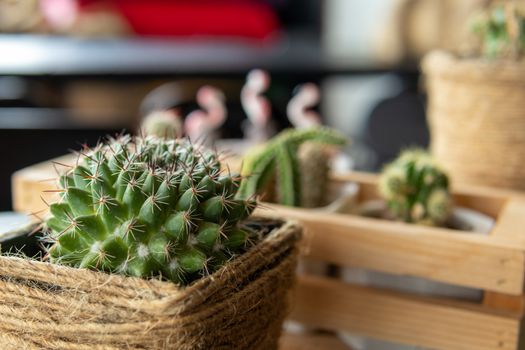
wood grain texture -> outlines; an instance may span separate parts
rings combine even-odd
[[[517,350],[520,333],[520,315],[509,312],[495,312],[480,305],[422,297],[406,296],[396,293],[370,288],[350,285],[324,278],[314,277],[302,277],[295,290],[294,305],[290,319],[310,326],[345,331],[385,340],[414,345],[437,350]]]
[[[494,236],[484,236],[472,234],[462,234],[446,229],[426,227],[408,224],[340,214],[326,213],[313,210],[298,209],[275,205],[267,205],[264,209],[258,210],[256,214],[271,216],[279,215],[302,222],[305,228],[305,243],[304,254],[315,260],[324,261],[344,266],[360,267],[400,275],[408,275],[426,278],[437,281],[516,295],[522,294],[525,271],[525,251],[506,240],[500,240]],[[525,221],[520,226],[525,227]]]
[[[14,173],[11,178],[12,186],[12,204],[15,211],[26,213],[42,213],[47,210],[47,206],[44,201],[51,202],[56,198],[56,193],[46,192],[47,191],[56,189],[56,180],[57,174],[53,162],[57,162],[56,166],[60,171],[65,168],[57,163],[68,165],[75,164],[76,159],[76,155],[66,155],[52,160],[43,162],[20,170]]]
[[[336,335],[328,334],[307,333],[301,334],[285,333],[281,336],[279,350],[352,350],[351,348],[339,340]]]
[[[484,292],[483,299],[483,305],[498,310],[506,310],[513,311],[518,313],[523,314],[525,310],[525,295],[511,295],[494,292]]]
[[[525,249],[525,199],[515,198],[516,199],[509,200],[502,209],[499,215],[495,226],[493,230],[492,235],[497,237],[502,240],[508,240],[510,244],[513,244],[521,248]]]
[[[525,230],[523,224],[525,213],[525,199],[516,197],[506,203],[499,214],[497,222],[491,234],[501,240],[507,240],[509,244],[513,244],[521,249],[525,249]],[[483,303],[485,306],[498,309],[513,310],[523,313],[525,310],[525,295],[510,295],[487,291],[484,294]]]

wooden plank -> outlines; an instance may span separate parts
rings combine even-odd
[[[484,292],[483,299],[483,305],[490,308],[502,310],[506,310],[513,311],[518,313],[523,314],[525,309],[525,295],[511,295],[494,292]]]
[[[521,199],[510,199],[505,205],[501,211],[495,226],[491,234],[501,239],[507,239],[508,241],[525,248],[525,200]]]
[[[289,333],[285,333],[281,336],[279,349],[282,350],[352,350],[351,348],[339,340],[335,335],[331,334],[305,333],[299,334]]]
[[[471,234],[460,234],[452,230],[428,227],[341,214],[337,214],[265,204],[265,208],[255,211],[259,215],[273,216],[277,215],[301,221],[305,228],[306,237],[304,241],[308,246],[303,250],[310,258],[340,265],[365,268],[400,275],[408,275],[426,278],[437,281],[516,295],[522,294],[525,272],[525,251],[506,241],[501,241],[496,237]]]
[[[294,305],[290,319],[309,326],[350,332],[374,338],[439,350],[495,350],[517,350],[520,333],[520,316],[509,312],[493,312],[479,305],[411,296],[364,287],[350,285],[324,278],[314,277],[304,277],[299,280],[294,297]]]
[[[518,198],[513,198],[508,201],[500,212],[497,222],[492,232],[492,235],[520,247],[525,247],[525,232],[523,222],[525,214],[525,200]],[[525,309],[525,297],[522,295],[515,296],[493,292],[484,292],[483,304],[488,307],[517,311],[523,313]]]
[[[50,193],[45,191],[56,189],[56,183],[55,179],[57,175],[54,167],[52,161],[46,161],[17,171],[13,174],[11,179],[12,183],[12,198],[13,208],[15,211],[27,213],[35,213],[47,210],[47,206],[42,199],[43,198],[48,202],[53,201],[57,194]],[[56,162],[68,165],[74,164],[76,160],[76,156],[71,154],[53,159]],[[62,166],[57,165],[58,170],[63,170]]]

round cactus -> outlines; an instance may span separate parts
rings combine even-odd
[[[155,136],[160,138],[173,139],[182,137],[183,133],[183,129],[181,117],[173,110],[168,110],[164,111],[155,111],[145,117],[141,124],[140,132],[146,136]]]
[[[235,198],[241,176],[222,172],[221,165],[216,153],[198,148],[185,140],[165,140],[157,138],[133,139],[126,136],[82,153],[82,161],[60,178],[61,199],[50,206],[50,215],[45,224],[49,232],[47,237],[51,244],[48,254],[52,262],[83,268],[87,268],[142,277],[161,276],[177,283],[186,284],[203,275],[213,272],[231,258],[245,251],[257,237],[243,222],[257,206],[252,198],[241,200]]]
[[[451,206],[451,198],[448,190],[449,182],[446,174],[426,151],[418,149],[406,150],[394,161],[385,167],[380,177],[379,186],[379,192],[386,201],[391,212],[396,218],[409,222],[430,225],[440,225],[444,223],[449,214]]]

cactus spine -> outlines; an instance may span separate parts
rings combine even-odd
[[[272,183],[272,179],[275,179],[277,202],[289,206],[301,206],[303,187],[301,163],[298,158],[299,148],[306,143],[310,143],[316,146],[308,146],[321,148],[322,145],[334,145],[339,146],[344,145],[346,140],[335,130],[322,127],[315,127],[301,130],[290,129],[285,130],[268,142],[265,146],[257,148],[248,153],[244,160],[242,175],[246,177],[241,186],[239,193],[239,198],[247,198],[253,193],[262,194],[267,191],[266,186]],[[325,185],[316,181],[323,181],[327,179],[323,176],[317,179],[308,179],[309,184],[314,181],[313,185],[322,187]],[[303,164],[309,160],[303,159]]]
[[[409,222],[430,225],[440,225],[444,223],[449,214],[451,206],[451,198],[448,190],[449,182],[446,174],[426,151],[418,149],[412,149],[403,152],[398,158],[384,168],[379,180],[379,192],[386,201],[391,212],[397,219]]]
[[[257,205],[251,196],[245,200],[235,199],[241,177],[237,175],[224,174],[216,154],[196,147],[185,140],[165,140],[153,137],[132,139],[126,136],[87,151],[81,162],[60,178],[61,200],[50,206],[51,216],[45,222],[48,232],[47,238],[51,243],[48,255],[52,262],[83,268],[87,268],[146,278],[160,276],[177,283],[185,284],[214,271],[230,259],[246,250],[257,236],[243,223]]]

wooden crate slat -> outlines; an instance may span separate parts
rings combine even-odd
[[[47,210],[47,206],[42,199],[43,197],[47,202],[51,202],[56,198],[56,194],[43,192],[46,191],[56,189],[56,181],[52,180],[57,177],[52,161],[46,161],[20,170],[14,173],[11,180],[12,184],[12,198],[13,210],[28,213],[35,213]],[[53,159],[54,162],[68,165],[75,164],[76,156],[72,154]],[[61,170],[63,170],[60,165],[56,165]]]
[[[411,275],[447,283],[517,295],[522,293],[525,273],[525,254],[523,250],[508,243],[498,241],[497,237],[489,237],[472,234],[457,234],[445,229],[431,228],[346,215],[326,213],[310,210],[299,210],[282,206],[270,205],[266,208],[256,212],[261,215],[280,215],[301,221],[305,227],[306,239],[305,254],[316,260],[325,261],[340,265],[365,268],[400,275]]]
[[[316,277],[301,277],[295,291],[293,310],[290,319],[311,326],[345,331],[394,342],[405,343],[440,350],[491,350],[495,349],[506,350],[517,350],[520,327],[520,318],[516,313],[491,312],[482,306],[455,302],[447,302],[431,298],[408,296],[372,288],[349,285],[333,280]]]
[[[279,350],[352,350],[349,346],[345,345],[342,341],[338,339],[336,335],[330,334],[301,333],[297,334],[289,333],[285,333],[281,336]]]
[[[525,200],[516,199],[508,201],[502,209],[492,233],[492,235],[496,236],[501,239],[506,239],[510,243],[523,249],[525,249]]]
[[[508,243],[525,250],[525,228],[523,223],[525,210],[525,200],[518,198],[514,198],[505,204],[500,213],[496,224],[491,234],[501,240],[508,240]],[[523,295],[510,295],[487,291],[484,293],[483,304],[489,307],[500,309],[514,310],[523,313],[525,306],[525,299]]]
[[[484,292],[483,299],[483,305],[496,309],[503,310],[508,310],[517,312],[523,314],[525,307],[525,295],[511,295],[494,292]]]

